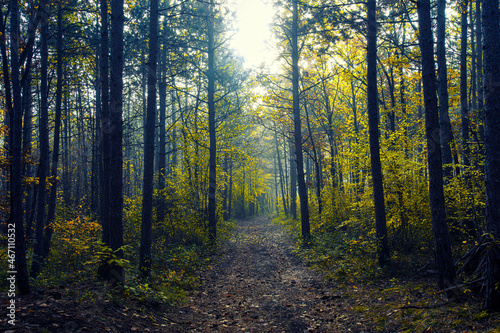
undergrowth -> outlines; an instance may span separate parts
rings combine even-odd
[[[274,219],[273,223],[281,225],[296,239],[295,253],[314,270],[318,271],[336,287],[334,291],[342,294],[346,310],[354,312],[361,322],[365,320],[377,332],[488,332],[500,332],[500,314],[483,311],[483,300],[480,294],[467,288],[459,288],[447,294],[437,288],[437,278],[433,273],[433,267],[429,259],[432,255],[425,248],[412,252],[393,252],[391,265],[382,268],[377,265],[374,232],[370,230],[360,234],[359,228],[354,232],[344,227],[326,229],[318,227],[317,221],[312,218],[312,243],[304,246],[300,232],[300,221],[281,216]]]
[[[128,300],[171,306],[185,301],[187,292],[197,287],[199,271],[209,265],[212,256],[219,251],[221,245],[229,236],[235,225],[234,221],[219,221],[218,226],[218,240],[216,244],[210,243],[202,224],[198,223],[193,228],[192,221],[185,223],[177,223],[175,230],[168,226],[169,230],[165,231],[167,223],[156,223],[153,227],[153,263],[150,278],[144,279],[139,276],[138,259],[139,240],[141,219],[134,204],[129,203],[131,209],[124,215],[125,244],[122,248],[125,258],[114,258],[111,250],[101,242],[101,226],[94,217],[81,213],[75,213],[68,210],[60,209],[53,224],[54,232],[50,255],[38,277],[30,282],[33,290],[39,292],[53,288],[59,289],[68,287],[77,290],[79,285],[90,285],[94,286],[84,292],[76,291],[75,298],[92,301],[97,298],[106,298],[121,302]],[[118,260],[120,265],[125,267],[125,286],[119,293],[115,293],[99,280],[98,268],[103,258]],[[5,292],[8,288],[5,275],[8,270],[5,266],[0,273],[0,289]],[[0,251],[0,263],[3,265],[8,262],[6,256],[7,251]],[[28,243],[27,250],[28,268],[32,258],[31,247]]]

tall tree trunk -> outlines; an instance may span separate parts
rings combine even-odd
[[[147,113],[145,130],[144,157],[143,194],[142,220],[141,231],[141,240],[139,258],[140,256],[139,270],[142,277],[149,277],[151,268],[152,223],[153,207],[153,192],[155,128],[156,112],[156,95],[157,91],[156,87],[157,77],[158,21],[158,0],[150,0],[150,16],[148,74],[148,84]]]
[[[29,278],[27,269],[24,231],[22,197],[23,199],[22,180],[22,115],[19,51],[20,41],[20,32],[19,5],[17,0],[10,0],[11,20],[11,74],[12,86],[13,108],[11,123],[11,142],[10,151],[12,158],[12,162],[10,172],[11,177],[10,182],[11,207],[8,228],[9,240],[13,235],[15,239],[15,244],[9,241],[8,245],[9,253],[12,249],[11,245],[14,245],[15,255],[15,265],[9,264],[8,275],[16,274],[16,282],[20,295],[30,294],[30,289]]]
[[[9,237],[14,236],[15,240],[15,244],[9,243],[8,248],[10,253],[12,244],[14,247],[16,260],[15,265],[9,264],[9,269],[8,274],[16,274],[16,282],[20,294],[25,295],[30,293],[30,288],[26,258],[26,250],[24,238],[23,210],[22,169],[22,137],[23,111],[21,101],[21,88],[20,75],[19,52],[20,41],[19,16],[19,3],[15,0],[11,0],[10,5],[11,17],[10,22],[11,28],[10,32],[11,60],[12,99],[11,140],[10,153],[12,157],[12,162],[10,172],[10,195],[11,199],[10,216],[10,220],[7,228]]]
[[[321,153],[320,149],[317,149],[314,141],[313,136],[312,130],[310,125],[309,114],[308,109],[306,104],[305,109],[307,126],[313,152],[313,159],[315,171],[316,189],[316,194],[318,202],[318,213],[321,218],[322,211],[322,207],[321,186],[322,182],[321,165]]]
[[[293,0],[292,25],[292,78],[293,100],[293,112],[294,116],[293,121],[294,123],[295,159],[297,174],[297,178],[299,197],[300,202],[301,220],[302,237],[305,246],[309,243],[311,238],[310,231],[309,217],[308,196],[303,165],[302,137],[301,124],[301,118],[299,98],[299,67],[298,63],[299,59],[298,38],[298,27],[299,23],[298,8],[298,0]]]
[[[122,118],[123,106],[123,78],[124,52],[123,33],[124,23],[123,0],[111,0],[111,50],[110,83],[110,133],[109,137],[110,143],[110,166],[109,170],[110,180],[110,187],[112,190],[109,194],[110,215],[109,232],[109,245],[118,258],[123,258],[123,225],[122,221],[123,199],[122,193],[123,187],[123,157],[122,148],[123,126]],[[123,266],[112,262],[109,266],[109,275],[108,280],[112,285],[119,286],[123,286],[125,279],[125,275]]]
[[[297,195],[297,171],[295,153],[294,143],[290,141],[289,153],[289,157],[290,187],[290,205],[289,203],[290,208],[290,212],[294,220],[297,219],[297,199],[296,201]],[[286,137],[285,140],[285,145],[286,143]]]
[[[286,181],[283,173],[283,169],[282,164],[280,151],[279,144],[277,129],[275,123],[275,137],[276,155],[278,167],[279,176],[280,180],[279,182],[280,184],[282,200],[284,212],[285,216],[288,216],[288,208],[286,195],[284,185],[285,181]]]
[[[484,82],[485,146],[485,181],[486,203],[486,230],[493,244],[488,250],[486,280],[485,308],[498,311],[500,307],[500,290],[498,286],[500,282],[500,252],[498,244],[500,237],[500,151],[499,147],[500,137],[500,85],[498,80],[500,76],[500,31],[499,0],[483,0],[483,8],[482,25],[484,33]]]
[[[101,31],[100,70],[101,100],[101,142],[100,146],[102,150],[102,172],[100,178],[100,191],[100,217],[102,228],[102,240],[104,244],[110,244],[110,204],[109,200],[110,190],[110,136],[111,130],[109,100],[109,47],[108,24],[108,0],[100,0]],[[99,277],[105,280],[109,280],[109,266],[103,262],[99,268]],[[68,130],[67,116],[65,122],[65,131]],[[69,140],[66,132],[65,141]],[[68,143],[64,144],[67,150]],[[65,155],[67,156],[68,152]]]
[[[57,180],[60,145],[60,136],[62,108],[63,68],[63,26],[62,9],[59,3],[58,7],[57,28],[58,26],[57,38],[57,71],[56,94],[56,102],[53,149],[51,172],[51,178],[54,180],[50,192],[47,219],[47,224],[45,230],[44,246],[42,256],[44,260],[48,258],[50,247],[51,239],[53,232],[53,228],[52,223],[55,217],[57,190],[58,181]]]
[[[165,187],[165,178],[167,174],[166,165],[166,107],[167,89],[166,78],[167,72],[166,68],[167,64],[166,61],[167,45],[165,40],[161,52],[161,58],[160,80],[158,84],[159,104],[159,137],[158,170],[159,174],[158,181],[158,185],[159,197],[157,201],[157,220],[161,223],[165,217],[165,202],[163,194]],[[174,106],[174,102],[172,99],[172,110]],[[166,24],[164,21],[164,25],[166,28]]]
[[[234,159],[230,158],[229,165],[229,185],[228,204],[228,215],[227,213],[228,218],[231,218],[232,216],[232,200],[233,194],[232,196],[233,190],[233,160]]]
[[[484,111],[483,108],[484,100],[483,73],[483,41],[482,43],[483,35],[482,29],[481,10],[481,0],[476,0],[476,32],[477,36],[476,40],[477,58],[477,73],[478,89],[477,93],[478,111],[478,122],[480,123],[479,128],[479,136],[482,140],[484,133],[484,129],[482,123]]]
[[[369,123],[369,134],[372,178],[374,197],[377,247],[379,265],[383,266],[389,263],[390,259],[390,253],[388,243],[386,220],[383,187],[382,170],[380,158],[379,133],[379,123],[377,77],[377,43],[376,37],[377,32],[376,11],[376,0],[368,0],[367,5],[368,23],[367,46],[367,99]]]
[[[22,153],[26,156],[31,156],[32,150],[32,137],[33,127],[32,120],[33,116],[32,111],[32,104],[31,89],[32,77],[30,74],[23,84],[23,92],[22,96],[23,102],[24,121],[23,128],[23,134]],[[36,187],[29,190],[25,197],[25,212],[26,240],[31,240],[32,236],[32,226],[36,202]],[[28,177],[32,177],[32,168],[30,163],[25,163],[23,172],[23,176]]]
[[[470,102],[469,109],[474,111],[475,114],[477,111],[477,58],[476,39],[477,35],[475,33],[475,28],[474,23],[473,0],[468,1],[469,11],[468,11],[470,23],[469,26],[470,30],[471,56],[471,98]]]
[[[42,259],[46,210],[46,183],[49,160],[48,105],[48,37],[48,26],[49,14],[48,14],[45,1],[40,1],[41,28],[40,34],[41,48],[40,88],[40,100],[39,123],[39,149],[40,153],[38,170],[37,174],[38,178],[38,199],[35,241],[34,254],[30,274],[35,279],[41,271],[43,258]]]
[[[438,0],[437,23],[437,55],[438,77],[439,111],[439,119],[441,143],[442,162],[446,165],[451,165],[453,161],[451,147],[453,137],[449,115],[449,103],[448,88],[447,71],[446,48],[445,42],[446,38],[446,0]],[[443,175],[446,179],[450,177],[452,173],[452,166],[445,166]]]
[[[12,117],[13,107],[12,102],[11,83],[9,73],[9,68],[7,52],[7,41],[6,24],[7,18],[4,19],[2,10],[0,10],[0,50],[2,58],[2,69],[4,86],[5,96],[5,104],[6,108],[5,119],[5,125],[11,128],[12,126]],[[7,133],[5,139],[5,146],[8,150],[10,147],[10,138],[12,133]]]
[[[462,144],[463,150],[463,163],[465,167],[470,165],[469,157],[470,153],[469,146],[469,112],[468,108],[467,83],[467,39],[468,35],[467,20],[467,13],[468,9],[467,4],[467,0],[461,0],[460,4],[461,18],[461,40],[460,63],[460,91],[461,113]]]
[[[208,4],[207,24],[208,32],[208,74],[208,105],[209,139],[209,171],[208,212],[208,222],[209,236],[211,241],[215,241],[217,234],[216,230],[217,226],[216,211],[216,190],[217,186],[216,171],[216,156],[217,152],[216,135],[215,112],[215,103],[214,99],[215,91],[215,56],[214,7],[214,1],[210,0]]]
[[[419,25],[419,40],[422,62],[422,73],[423,89],[425,109],[425,118],[428,158],[429,186],[429,193],[431,209],[432,228],[433,230],[436,262],[438,273],[438,281],[439,287],[443,289],[453,284],[455,280],[455,272],[452,257],[450,242],[446,218],[445,201],[443,190],[443,178],[438,112],[433,44],[431,17],[430,16],[430,0],[418,0],[417,5]]]

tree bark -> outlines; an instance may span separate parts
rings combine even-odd
[[[294,124],[295,159],[297,174],[297,178],[299,197],[300,202],[301,222],[302,238],[305,246],[309,243],[311,237],[310,230],[309,217],[308,196],[303,165],[302,137],[301,124],[301,118],[299,98],[299,67],[298,63],[299,59],[298,40],[298,27],[299,23],[298,8],[298,0],[293,0],[292,19],[292,78],[293,100],[293,112],[294,116],[293,120]]]
[[[149,58],[148,61],[148,85],[147,110],[145,130],[144,155],[143,194],[142,220],[141,229],[141,240],[139,258],[140,256],[139,270],[142,277],[148,277],[150,273],[152,261],[151,253],[152,237],[153,194],[154,158],[155,144],[154,146],[155,136],[156,104],[156,95],[157,91],[156,86],[157,79],[158,19],[158,0],[150,0]]]
[[[481,16],[481,0],[476,0],[476,35],[477,65],[476,64],[477,72],[478,89],[477,93],[478,113],[478,119],[483,119],[483,110],[484,98],[483,93],[484,89],[483,84],[483,41],[482,23]],[[484,133],[484,129],[482,125],[480,125],[479,136],[482,140]]]
[[[496,242],[496,246],[491,246],[488,252],[487,260],[485,308],[500,311],[500,290],[498,286],[500,282],[500,264],[498,246],[498,241],[500,237],[500,151],[499,147],[500,137],[500,34],[499,0],[483,0],[483,8],[482,25],[484,33],[484,83],[485,145],[485,181],[486,203],[486,231],[490,236],[492,242]]]
[[[386,220],[383,186],[382,171],[380,156],[379,133],[379,119],[378,100],[377,77],[377,43],[376,0],[368,0],[367,4],[368,22],[367,47],[367,100],[369,123],[369,133],[372,179],[374,195],[375,215],[378,259],[380,267],[388,264],[390,260],[390,253],[388,243]]]
[[[442,164],[449,165],[453,162],[452,157],[451,146],[453,139],[453,135],[449,115],[449,101],[448,88],[447,71],[446,48],[445,44],[446,34],[446,16],[445,12],[446,6],[446,0],[438,0],[437,25],[437,55],[438,77],[439,111],[439,119],[441,143]],[[448,166],[445,166],[443,175],[446,179],[450,177],[452,173],[452,167]]]
[[[22,181],[22,115],[20,72],[19,54],[20,38],[20,32],[19,5],[17,0],[10,0],[11,20],[11,70],[13,109],[11,124],[11,145],[10,150],[12,158],[12,162],[10,171],[11,179],[11,186],[10,190],[11,202],[10,220],[8,226],[9,239],[14,232],[15,243],[14,247],[15,253],[15,269],[9,262],[9,271],[16,271],[16,281],[20,295],[30,294],[30,289],[29,278],[27,270],[25,242],[24,234],[22,196],[23,198]],[[9,251],[11,248],[11,242],[9,242]]]
[[[124,21],[123,0],[111,0],[111,49],[110,94],[110,112],[109,129],[110,133],[109,137],[110,143],[110,184],[109,202],[110,208],[109,239],[109,245],[119,259],[123,258],[123,225],[122,221],[123,199],[122,193],[123,187],[123,158],[122,149],[123,127],[122,119],[123,105],[123,82],[124,48],[123,35]],[[124,266],[115,262],[110,264],[108,281],[114,286],[123,286],[125,281]]]
[[[435,256],[438,273],[438,284],[441,289],[445,289],[454,283],[455,279],[455,272],[452,257],[450,242],[446,218],[445,201],[443,190],[443,179],[438,111],[436,88],[435,66],[434,59],[432,29],[430,13],[430,0],[418,0],[417,6],[419,25],[419,40],[422,62],[422,73],[423,89],[425,109],[425,118],[428,158],[429,186],[429,192],[431,211],[432,226],[434,238]]]
[[[285,216],[288,216],[288,209],[287,200],[285,192],[285,179],[282,165],[280,152],[278,136],[277,129],[275,123],[275,136],[276,156],[278,165],[278,169],[280,181],[279,180],[281,191],[281,192],[283,207]]]
[[[53,230],[52,223],[55,217],[57,190],[58,181],[57,180],[60,145],[60,136],[62,108],[63,66],[63,24],[62,9],[59,3],[58,7],[57,28],[58,26],[57,38],[57,72],[55,117],[52,161],[51,172],[51,177],[53,181],[49,197],[49,201],[47,219],[47,224],[45,230],[44,244],[42,256],[45,261],[48,258]]]
[[[162,194],[165,188],[165,178],[167,174],[166,165],[166,109],[167,87],[166,81],[167,69],[166,70],[167,62],[166,63],[167,48],[166,39],[163,43],[163,48],[161,51],[161,57],[160,61],[161,65],[159,73],[160,73],[160,81],[158,82],[159,112],[159,136],[158,169],[159,174],[158,183],[158,190],[160,194],[157,203],[157,221],[162,222],[165,217],[165,202],[163,194]],[[174,106],[174,100],[172,100],[172,110]],[[166,22],[164,22],[164,27],[166,28],[167,26]],[[164,29],[164,32],[168,30]]]
[[[467,15],[468,11],[467,4],[467,0],[461,0],[460,4],[461,18],[461,40],[460,63],[460,92],[461,114],[462,145],[463,151],[463,163],[465,167],[470,166],[469,156],[470,152],[469,147],[469,112],[468,108],[467,83],[467,36],[468,38],[467,29]]]
[[[208,4],[207,26],[208,42],[208,105],[209,139],[209,180],[208,203],[208,224],[209,236],[212,242],[216,240],[217,232],[216,201],[216,190],[217,186],[216,171],[217,148],[216,137],[215,110],[215,103],[214,99],[215,91],[215,54],[214,9],[214,1],[210,0]]]
[[[48,14],[45,1],[41,1],[39,5],[41,18],[40,27],[40,38],[41,42],[40,53],[40,60],[41,64],[40,73],[40,100],[39,123],[39,148],[40,154],[37,174],[38,178],[38,199],[35,240],[34,253],[30,274],[32,277],[36,278],[42,269],[42,260],[45,222],[46,198],[47,193],[46,189],[47,185],[46,181],[48,172],[49,156],[48,109],[48,39],[48,34],[49,14]]]
[[[104,244],[110,244],[110,204],[109,200],[110,190],[110,133],[111,129],[110,125],[109,98],[109,48],[108,25],[108,0],[100,0],[101,31],[100,72],[101,98],[101,133],[102,165],[102,173],[100,179],[101,184],[100,189],[100,217],[102,228],[102,240]],[[109,280],[109,265],[103,263],[99,268],[99,277],[105,280]],[[65,125],[65,130],[67,133],[69,123],[66,116]],[[68,149],[68,133],[65,134],[66,142],[65,147]],[[65,157],[69,154],[68,150]]]

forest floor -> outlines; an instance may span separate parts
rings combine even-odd
[[[339,284],[331,280],[326,280],[318,273],[311,270],[293,251],[295,247],[292,239],[280,226],[271,224],[269,218],[261,217],[238,222],[238,226],[221,255],[213,265],[201,273],[199,288],[191,292],[185,304],[174,307],[142,302],[134,300],[114,299],[99,293],[95,285],[89,284],[53,289],[23,297],[17,305],[17,325],[13,327],[7,323],[5,311],[6,306],[2,306],[0,332],[168,332],[172,333],[191,332],[271,332],[275,333],[286,332],[472,332],[498,332],[498,316],[492,316],[479,311],[477,299],[461,300],[459,307],[446,308],[450,302],[434,290],[430,292],[420,284],[410,291],[386,281],[363,284],[353,283]]]

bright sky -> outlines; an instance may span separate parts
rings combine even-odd
[[[234,48],[245,58],[246,64],[252,67],[258,67],[263,63],[270,65],[276,56],[267,42],[272,38],[271,27],[270,28],[275,11],[272,6],[271,0],[232,0],[236,10],[236,26],[238,30],[231,43]]]

